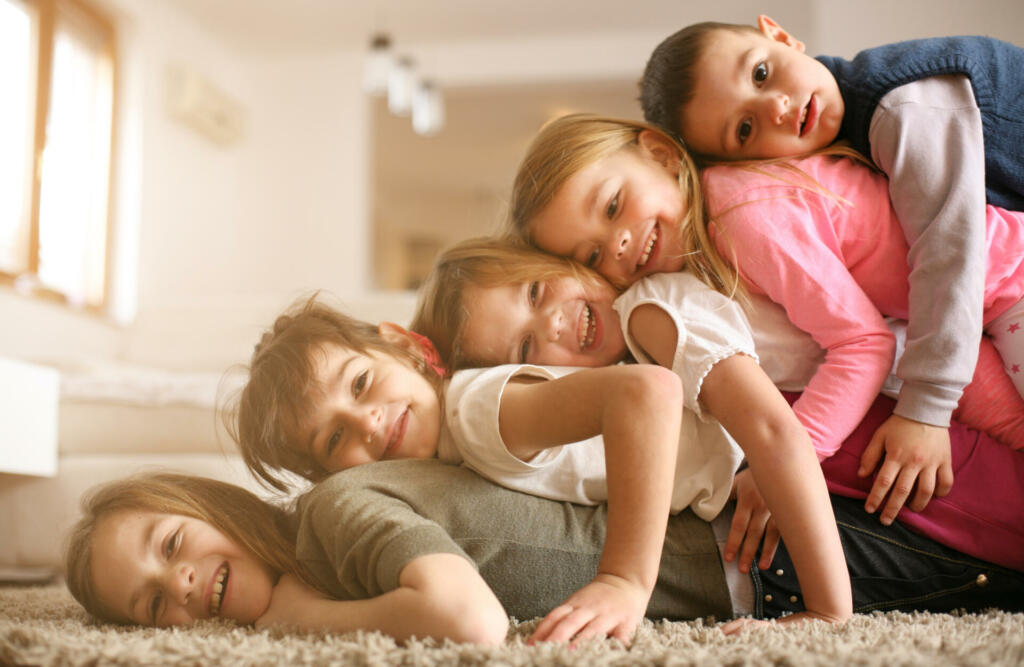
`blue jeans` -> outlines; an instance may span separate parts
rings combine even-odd
[[[832,496],[832,502],[850,574],[855,613],[888,610],[946,612],[958,609],[978,611],[993,607],[1009,611],[1024,611],[1024,574],[976,559],[941,545],[928,538],[912,532],[898,523],[888,526],[881,525],[876,516],[863,511],[863,501]],[[754,589],[755,618],[769,618],[805,610],[794,567],[784,546],[780,546],[770,568],[761,571],[754,566],[751,573]]]

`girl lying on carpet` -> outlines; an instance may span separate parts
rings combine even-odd
[[[206,478],[155,473],[115,481],[93,490],[83,502],[84,516],[70,534],[66,559],[67,584],[72,594],[91,614],[110,622],[154,626],[180,625],[220,617],[258,626],[283,625],[340,632],[377,630],[401,640],[414,636],[496,644],[505,638],[509,615],[526,620],[542,614],[595,576],[609,516],[606,505],[584,506],[544,499],[498,487],[468,470],[429,460],[404,460],[357,467],[329,477],[287,509],[266,503],[240,487]],[[855,610],[978,611],[993,607],[1016,611],[1024,610],[1024,575],[952,551],[899,525],[881,526],[853,500],[832,498],[851,576]],[[721,555],[729,523],[728,511],[709,524],[687,510],[670,517],[657,582],[645,615],[654,619],[731,618],[746,614],[768,619],[801,609],[803,601],[785,545],[781,545],[770,569],[743,574],[725,565]],[[1005,448],[967,429],[953,428],[952,439],[982,459]],[[891,411],[892,402],[883,399],[872,408],[875,421],[854,434],[863,441]]]
[[[702,420],[684,406],[679,379],[670,370],[651,365],[615,365],[583,370],[506,366],[461,371],[437,388],[437,373],[415,371],[409,355],[422,354],[429,341],[393,325],[372,326],[355,321],[314,300],[279,317],[256,351],[238,409],[239,443],[252,469],[266,476],[268,467],[286,467],[315,481],[326,474],[383,458],[438,458],[453,464],[462,463],[506,487],[554,499],[589,504],[608,501],[610,522],[601,567],[594,581],[552,610],[536,630],[534,640],[564,640],[609,635],[628,642],[648,603],[655,582],[667,516],[689,507],[701,518],[711,521],[728,501],[735,471],[745,454],[786,541],[805,593],[803,612],[786,618],[784,624],[808,618],[842,622],[853,612],[849,579],[822,472],[807,437],[784,399],[766,379],[751,392],[731,391],[729,405],[744,453],[717,422]],[[766,391],[763,429],[748,404]],[[575,283],[569,261],[551,259],[566,280]],[[621,357],[625,348],[620,334],[614,343],[608,331],[606,348]],[[609,309],[615,291],[604,283],[604,303]]]
[[[767,403],[764,394],[783,400],[763,377],[788,390],[802,390],[813,375],[822,354],[812,339],[789,322],[781,308],[764,297],[749,294],[745,310],[737,302],[703,284],[689,272],[661,273],[640,280],[619,296],[605,280],[581,266],[569,273],[566,260],[507,240],[481,238],[461,242],[443,252],[424,286],[413,328],[432,339],[453,368],[509,362],[595,366],[624,360],[628,346],[637,360],[650,361],[643,335],[655,327],[635,332],[642,308],[655,309],[668,320],[665,338],[671,340],[657,359],[681,377],[686,407],[706,424],[719,418],[742,445],[748,429],[770,409],[753,398],[730,410],[728,402],[749,393]],[[983,473],[967,477],[984,486],[957,485],[949,494],[932,500],[920,513],[904,509],[898,517],[916,530],[958,550],[1016,569],[1024,569],[1024,494],[995,503],[992,488],[1008,495],[1024,483],[1019,473],[1024,456],[1008,447],[996,456],[1010,466],[999,484]],[[983,346],[978,369],[982,390],[972,384],[966,395],[987,407],[998,406],[1005,420],[1024,424],[1024,404],[1003,371],[996,351]],[[743,542],[738,565],[745,570],[760,542],[766,519],[756,488],[740,486],[745,470],[737,475],[737,508],[725,556],[730,562]],[[821,464],[831,491],[863,499],[872,487],[869,478],[857,474],[865,447],[855,450],[848,444]],[[492,460],[468,457],[466,463],[486,477],[499,481]],[[774,537],[769,530],[759,567],[770,568]],[[958,474],[970,462],[969,451],[953,449],[953,462]],[[536,366],[525,366],[518,373],[548,377],[550,372]],[[758,395],[744,388],[747,382],[769,386]],[[462,371],[456,373],[451,386],[465,384]],[[448,400],[469,394],[449,389]]]

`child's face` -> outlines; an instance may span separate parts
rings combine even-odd
[[[652,273],[680,271],[685,263],[680,228],[686,210],[677,177],[678,161],[662,160],[642,142],[591,163],[570,177],[558,190],[552,200],[529,224],[534,244],[552,254],[573,258],[596,271],[613,283],[624,287]],[[677,156],[675,148],[665,149]]]
[[[481,287],[468,287],[463,300],[469,315],[462,336],[462,346],[467,356],[483,363],[525,363],[566,366],[602,366],[616,363],[624,357],[626,350],[618,315],[611,306],[617,294],[611,286],[603,281],[593,286],[585,286],[575,278],[566,277],[543,281],[534,281],[487,288]]]
[[[299,441],[294,444],[302,454],[311,455],[323,469],[332,472],[380,460],[435,457],[440,430],[440,405],[437,392],[426,378],[405,362],[383,353],[371,352],[363,354],[329,343],[314,354],[315,379],[323,389],[324,398],[311,408],[310,418],[298,426]]]
[[[224,617],[245,624],[253,623],[268,608],[275,581],[273,573],[250,553],[205,521],[184,516],[141,511],[124,510],[99,519],[92,540],[91,574],[99,599],[114,614],[126,623],[161,626],[180,625],[207,618]]]
[[[797,155],[820,149],[832,143],[838,135],[844,114],[844,104],[836,80],[823,64],[804,53],[804,45],[791,37],[769,19],[762,17],[760,35],[751,31],[717,30],[711,35],[697,68],[694,98],[680,110],[682,136],[688,148],[696,153],[727,160],[775,158]]]

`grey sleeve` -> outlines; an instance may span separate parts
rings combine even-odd
[[[938,426],[947,426],[963,389],[973,376],[982,331],[986,257],[986,222],[984,172],[984,150],[981,118],[969,80],[960,74],[932,77],[896,88],[882,99],[869,127],[872,159],[889,176],[891,200],[909,245],[910,287],[906,349],[896,372],[903,382],[895,413],[914,420]]]
[[[401,571],[410,562],[421,556],[437,553],[454,553],[472,561],[439,524],[422,516],[402,498],[388,492],[386,486],[361,483],[345,483],[344,477],[336,476],[323,481],[301,501],[299,513],[300,519],[297,537],[297,556],[321,584],[321,588],[339,599],[368,599],[398,588]]]

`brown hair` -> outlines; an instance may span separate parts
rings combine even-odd
[[[444,250],[435,261],[432,271],[421,288],[416,312],[410,329],[431,338],[445,363],[453,371],[464,368],[493,365],[495,360],[478,359],[467,356],[461,346],[461,338],[469,314],[463,301],[466,289],[472,286],[487,288],[532,281],[571,277],[584,281],[599,281],[604,279],[570,259],[557,257],[538,250],[513,237],[476,237],[459,242]]]
[[[697,67],[705,51],[709,36],[716,31],[724,30],[740,33],[752,32],[761,35],[760,31],[751,25],[703,22],[685,27],[665,39],[654,49],[646,65],[640,84],[640,102],[646,120],[665,129],[676,137],[682,139],[681,111],[694,97],[697,75]]]
[[[638,146],[640,132],[651,131],[662,137],[675,149],[679,162],[678,177],[680,190],[686,209],[679,231],[690,270],[712,288],[731,296],[735,294],[739,286],[737,273],[722,259],[709,236],[698,170],[689,154],[678,141],[659,128],[643,122],[584,114],[573,114],[558,118],[546,124],[533,139],[521,164],[514,182],[510,206],[509,221],[513,233],[532,243],[531,221],[548,205],[565,182],[581,169],[620,150]]]
[[[271,329],[265,332],[255,348],[248,368],[249,379],[239,396],[222,409],[222,418],[228,431],[238,445],[245,463],[258,480],[278,490],[288,490],[289,481],[274,471],[283,469],[315,482],[329,474],[311,456],[289,446],[296,436],[298,426],[313,404],[320,399],[323,391],[314,377],[313,354],[322,353],[325,346],[336,345],[361,354],[376,352],[403,360],[421,372],[438,389],[441,379],[417,354],[385,339],[376,326],[350,317],[325,304],[316,295],[298,300],[276,319]]]
[[[91,489],[82,499],[81,507],[83,515],[67,535],[65,551],[65,575],[68,588],[75,599],[90,613],[106,621],[126,622],[104,605],[97,595],[92,573],[92,538],[98,523],[117,513],[129,510],[186,516],[204,521],[247,550],[276,573],[293,573],[311,586],[316,586],[316,582],[297,561],[295,554],[295,538],[288,510],[264,501],[252,493],[238,486],[209,478],[164,472],[142,474],[107,483]]]

